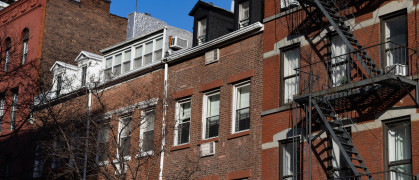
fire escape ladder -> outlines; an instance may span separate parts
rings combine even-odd
[[[345,161],[349,167],[352,171],[355,177],[362,179],[361,175],[362,176],[367,176],[369,180],[374,178],[371,175],[366,166],[363,159],[360,156],[358,151],[352,143],[352,139],[343,127],[342,123],[340,121],[337,117],[337,115],[329,101],[322,98],[314,98],[310,101],[315,108],[321,121],[324,125],[327,131],[331,136],[331,137],[337,145]],[[331,121],[327,120],[331,118]]]
[[[363,47],[358,41],[353,34],[350,27],[345,24],[346,18],[342,18],[335,9],[334,6],[333,0],[314,0],[317,6],[325,16],[341,38],[351,52],[355,54],[357,59],[370,77],[373,77],[380,74],[380,70],[377,66],[372,59],[367,53]]]

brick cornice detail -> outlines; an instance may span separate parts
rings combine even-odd
[[[218,80],[213,81],[209,83],[202,85],[200,87],[199,91],[202,92],[217,88],[222,86],[223,85],[223,81],[222,79],[218,79]]]
[[[187,89],[176,92],[172,94],[172,98],[174,99],[178,99],[189,96],[193,95],[194,89],[192,88],[188,89]]]
[[[226,173],[225,178],[226,180],[230,180],[243,178],[250,177],[251,173],[251,170],[249,169],[245,170],[241,170],[241,171],[230,172]]]
[[[236,74],[229,77],[228,77],[227,81],[229,84],[234,83],[238,81],[244,80],[250,78],[254,76],[254,70],[252,70],[254,69],[250,70]]]

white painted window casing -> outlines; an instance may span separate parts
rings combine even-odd
[[[284,64],[283,70],[284,86],[283,103],[289,103],[293,101],[293,96],[299,93],[299,77],[295,69],[299,68],[300,58],[300,50],[299,48],[295,48],[290,50],[285,51],[283,57],[284,60],[283,64]]]
[[[213,138],[218,136],[219,126],[220,105],[220,94],[219,90],[214,92],[208,93],[204,95],[203,104],[203,124],[202,122],[203,127],[203,131],[202,138],[205,139]]]
[[[175,144],[173,145],[179,145],[188,143],[190,138],[190,130],[191,110],[191,100],[189,99],[183,99],[185,100],[178,101],[176,105],[176,115],[175,136]]]
[[[250,83],[251,82],[248,81],[241,83],[234,86],[233,99],[233,106],[232,133],[240,132],[241,131],[248,130],[250,127],[250,101],[251,93],[250,95],[251,89]]]

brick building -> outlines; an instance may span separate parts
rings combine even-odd
[[[168,89],[166,125],[167,129],[166,144],[167,149],[164,158],[163,175],[165,179],[258,179],[261,175],[260,167],[261,143],[261,120],[260,116],[262,95],[262,37],[263,25],[259,22],[262,20],[254,17],[252,13],[261,15],[262,11],[261,1],[235,1],[235,7],[239,7],[236,11],[231,12],[199,0],[189,14],[194,17],[194,47],[173,54],[165,60],[168,66]],[[249,3],[256,5],[249,7]],[[237,15],[240,11],[243,14]],[[239,27],[239,17],[241,21]]]
[[[417,50],[417,1],[345,1],[323,0],[314,1],[292,0],[265,0],[263,49],[264,55],[262,122],[263,120],[262,151],[262,179],[411,179],[419,173],[419,162],[417,148],[419,144],[417,131],[418,127],[417,104],[418,89],[417,84],[417,65],[418,61]]]
[[[33,103],[34,95],[50,87],[51,77],[48,70],[54,63],[58,59],[67,63],[74,64],[73,60],[83,48],[96,53],[102,47],[111,45],[124,39],[126,23],[126,19],[109,14],[110,1],[94,0],[83,0],[79,1],[65,0],[54,0],[50,1],[42,0],[20,0],[18,1],[1,1],[0,8],[0,52],[2,58],[0,62],[1,69],[0,76],[0,113],[1,135],[14,134],[1,140],[2,149],[8,149],[12,151],[1,151],[0,177],[5,178],[12,178],[25,179],[32,176],[31,171],[33,164],[26,163],[28,159],[32,159],[33,152],[27,151],[28,147],[33,147],[29,133],[31,127],[27,121],[30,117],[29,108]]]

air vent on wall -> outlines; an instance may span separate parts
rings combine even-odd
[[[219,59],[219,49],[216,49],[209,51],[205,53],[205,64],[207,64],[218,61]]]
[[[200,147],[201,157],[213,155],[215,154],[215,142],[208,142],[210,143],[205,143],[200,145]]]

